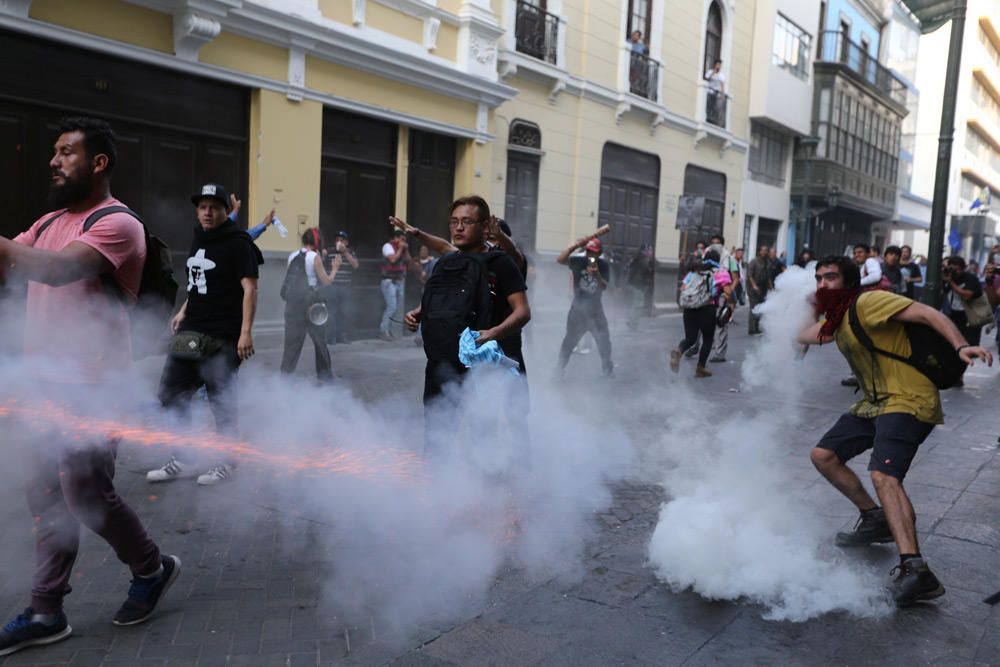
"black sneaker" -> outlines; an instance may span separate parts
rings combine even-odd
[[[851,532],[837,532],[835,540],[835,545],[844,547],[867,546],[871,544],[893,542],[894,539],[882,508],[877,508],[869,512],[861,515]]]
[[[49,625],[38,622],[32,622],[31,618],[35,613],[33,609],[29,607],[21,614],[5,625],[0,633],[0,656],[6,656],[29,647],[51,644],[58,642],[69,637],[73,629],[68,625],[66,615],[60,610],[54,623]]]
[[[922,558],[910,558],[900,565],[893,568],[889,576],[897,575],[890,586],[890,590],[896,603],[897,607],[909,606],[921,601],[929,600],[945,595],[945,588],[931,571]]]
[[[858,380],[852,376],[848,378],[841,380],[840,385],[847,387],[858,387],[859,385]]]
[[[137,577],[133,578],[126,601],[122,605],[113,619],[114,624],[120,626],[129,626],[138,624],[143,622],[151,616],[163,594],[170,588],[180,572],[181,562],[177,556],[162,556],[163,571],[160,576],[154,579]]]

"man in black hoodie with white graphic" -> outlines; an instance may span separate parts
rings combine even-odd
[[[229,197],[222,185],[208,184],[190,199],[197,209],[198,222],[187,263],[187,299],[170,323],[174,335],[160,381],[159,398],[164,407],[185,416],[192,396],[204,385],[215,419],[217,432],[233,437],[237,436],[237,396],[236,377],[240,363],[254,354],[252,330],[257,300],[258,267],[264,259],[247,233],[227,218]],[[162,467],[147,473],[148,481],[161,482],[192,475],[192,465],[181,462],[175,455]],[[233,462],[219,462],[196,480],[202,485],[211,485],[227,479],[234,468]]]

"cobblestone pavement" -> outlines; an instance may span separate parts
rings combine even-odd
[[[199,490],[191,484],[150,487],[140,473],[158,460],[155,453],[124,446],[117,483],[166,552],[181,556],[184,572],[152,621],[134,628],[114,628],[109,621],[127,590],[127,574],[101,540],[85,533],[66,608],[75,632],[69,641],[0,659],[0,665],[154,666],[455,665],[777,664],[788,665],[879,664],[1000,664],[1000,611],[981,602],[1000,587],[1000,466],[994,372],[975,368],[964,390],[945,393],[948,422],[923,445],[906,483],[917,509],[924,552],[949,590],[939,602],[868,621],[834,613],[805,623],[765,621],[753,605],[707,601],[689,592],[673,593],[656,580],[645,561],[647,544],[665,494],[646,471],[636,470],[634,481],[615,485],[612,505],[594,516],[598,536],[587,546],[584,573],[574,584],[556,580],[529,580],[521,571],[503,569],[484,603],[458,619],[431,619],[402,633],[387,632],[371,619],[340,619],[330,613],[320,595],[320,585],[334,565],[320,549],[305,548],[334,528],[263,495],[248,504],[245,499],[255,486],[255,471],[244,469],[228,485]],[[706,399],[740,410],[768,410],[768,402],[737,392],[740,362],[746,349],[745,320],[733,330],[729,363],[717,366],[715,378],[697,383],[665,372],[665,351],[680,335],[680,317],[672,313],[644,321],[638,334],[614,327],[617,378],[609,385],[616,399],[604,405],[609,418],[622,417],[639,449],[655,449],[656,431],[671,414],[666,399],[658,408],[630,415],[622,398],[637,386],[666,391],[671,383],[686,383]],[[804,427],[787,434],[790,476],[787,492],[817,505],[817,519],[832,530],[853,522],[853,511],[817,478],[806,455],[820,433],[852,400],[851,391],[835,385],[801,398]],[[338,379],[367,401],[394,391],[417,402],[423,368],[420,350],[405,339],[394,343],[365,341],[332,348]],[[4,575],[0,579],[0,611],[10,617],[24,607],[31,566],[30,518],[24,509],[17,476],[8,471],[2,497]],[[562,317],[556,312],[534,324],[528,364],[542,385],[553,366]],[[574,391],[601,381],[596,353],[574,357],[565,381]],[[840,379],[847,369],[834,350],[822,347],[811,361],[810,372]],[[245,387],[277,364],[278,350],[263,350],[240,374]],[[887,574],[896,557],[888,546],[855,557]],[[580,412],[595,408],[581,392]],[[247,389],[245,403],[257,400]],[[212,493],[212,503],[197,500]],[[148,365],[154,379],[156,360]]]

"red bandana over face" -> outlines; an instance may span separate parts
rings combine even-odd
[[[824,314],[826,319],[820,330],[821,335],[831,339],[840,325],[852,301],[859,292],[859,288],[846,288],[834,289],[822,287],[816,290],[814,307],[817,315]]]

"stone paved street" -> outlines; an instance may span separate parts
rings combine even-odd
[[[716,377],[694,384],[689,361],[680,377],[666,369],[666,350],[680,338],[680,317],[672,312],[644,321],[638,333],[630,333],[617,321],[612,327],[618,378],[602,385],[596,353],[573,357],[563,389],[578,393],[581,418],[597,411],[624,424],[641,456],[629,482],[615,484],[612,505],[592,517],[598,534],[587,546],[581,578],[568,582],[558,578],[533,579],[505,566],[485,601],[456,619],[431,617],[413,627],[390,631],[369,618],[334,617],[319,590],[334,563],[312,544],[337,529],[318,516],[304,515],[282,498],[252,493],[260,472],[247,465],[228,485],[203,490],[190,483],[151,487],[140,473],[160,461],[163,453],[125,445],[119,463],[118,486],[168,553],[177,553],[184,562],[184,573],[149,624],[119,629],[109,623],[127,588],[127,574],[104,543],[86,533],[66,605],[75,634],[66,642],[0,659],[0,666],[55,665],[121,667],[366,665],[427,666],[464,665],[687,665],[1000,664],[1000,607],[988,607],[981,599],[1000,589],[1000,459],[997,454],[996,370],[973,369],[964,390],[946,392],[947,422],[923,445],[906,483],[917,509],[922,548],[949,591],[939,602],[872,620],[834,613],[803,623],[766,621],[759,606],[708,601],[690,592],[674,593],[657,581],[646,562],[646,550],[665,492],[657,483],[657,433],[670,414],[674,393],[692,386],[699,398],[734,412],[773,409],[769,403],[735,391],[747,345],[744,310],[731,337],[730,363],[714,366]],[[788,454],[789,484],[773,491],[816,507],[816,520],[831,531],[853,524],[854,511],[816,476],[807,454],[819,435],[852,400],[851,389],[828,384],[800,397],[803,427],[786,432],[780,449]],[[332,348],[338,378],[366,402],[394,392],[417,404],[423,361],[419,348],[408,341],[364,341]],[[31,566],[31,522],[22,502],[19,476],[5,470],[0,610],[8,618],[24,607]],[[534,391],[547,391],[564,315],[554,312],[536,318],[528,360]],[[276,366],[280,350],[268,348],[241,371],[245,410],[260,406],[253,379]],[[840,380],[848,371],[834,349],[821,348],[807,358],[807,372]],[[847,556],[884,578],[896,561],[893,549],[882,547]],[[299,373],[312,366],[308,342]],[[642,410],[634,411],[629,400],[642,394]],[[156,361],[149,363],[150,383],[156,378]]]

